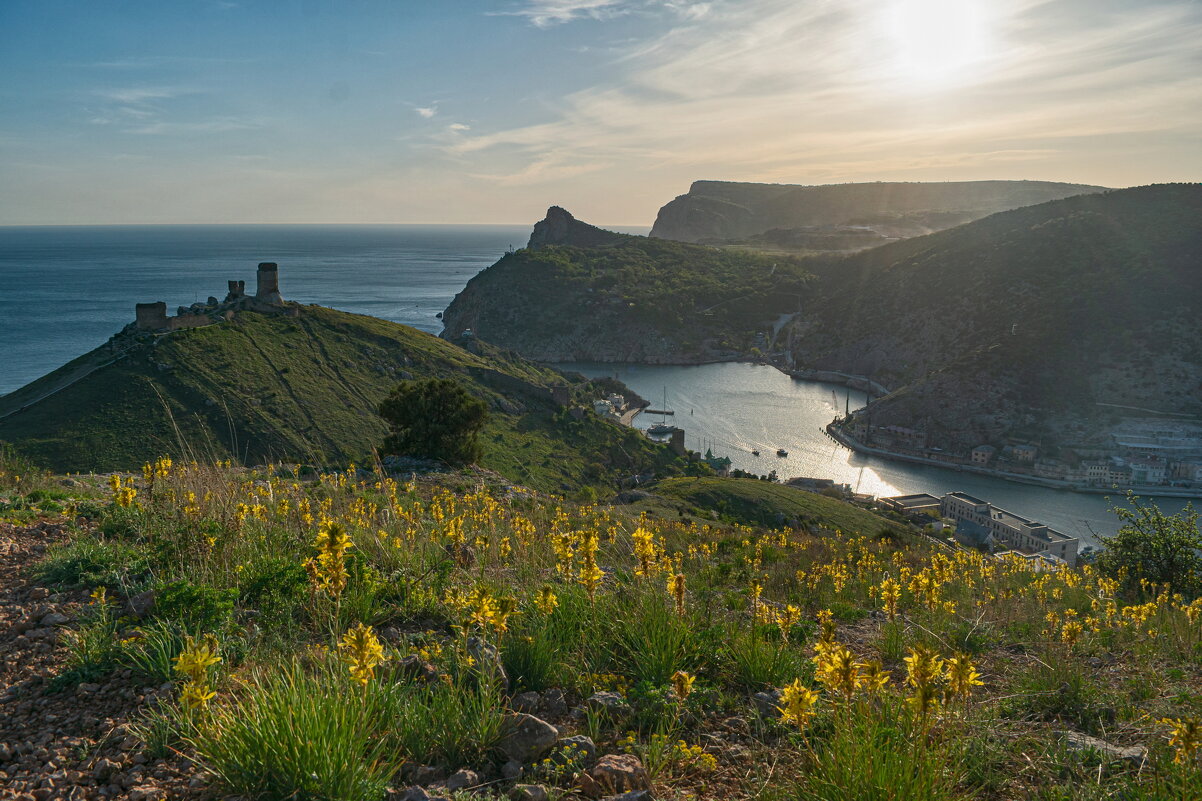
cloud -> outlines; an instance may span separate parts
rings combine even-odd
[[[683,19],[700,19],[708,15],[713,6],[713,2],[698,2],[694,0],[527,0],[524,6],[513,11],[489,12],[494,15],[526,17],[535,27],[546,28],[580,19],[602,20],[636,12],[650,12],[662,8]]]
[[[1202,41],[1202,6],[1184,2],[1110,4],[1107,14],[1086,15],[1084,0],[998,0],[990,20],[989,50],[970,64],[919,83],[898,67],[904,52],[886,25],[880,0],[799,3],[794,0],[731,0],[706,4],[704,11],[625,51],[614,78],[560,98],[550,121],[466,135],[445,146],[449,155],[488,165],[475,174],[502,184],[557,180],[618,165],[628,174],[701,174],[743,180],[815,181],[876,180],[888,176],[940,178],[940,170],[977,171],[984,177],[1008,162],[1033,171],[1061,169],[1058,161],[1085,151],[1096,155],[1118,137],[1136,133],[1201,133],[1202,79],[1196,42]],[[620,5],[531,1],[526,10],[535,24],[552,24]]]
[[[266,124],[260,120],[250,120],[233,117],[220,117],[212,119],[180,122],[156,121],[145,125],[128,128],[127,132],[142,135],[193,134],[198,133],[220,133],[261,128]]]
[[[454,132],[465,132],[470,130],[470,126],[466,124],[460,123],[453,123],[448,126],[448,130]]]
[[[600,19],[624,12],[628,3],[623,0],[529,0],[524,8],[508,12],[494,12],[499,14],[525,17],[536,26],[542,28],[564,23],[580,18]]]
[[[416,107],[415,112],[423,118],[428,119],[433,118],[437,113],[437,107]]]
[[[131,105],[143,104],[149,101],[175,98],[186,92],[178,87],[124,87],[96,91],[96,95],[102,98],[124,104]]]

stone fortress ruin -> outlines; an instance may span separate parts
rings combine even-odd
[[[223,301],[211,296],[205,303],[195,303],[190,306],[178,306],[176,316],[167,316],[167,304],[163,301],[135,304],[135,320],[133,327],[138,331],[167,332],[204,326],[230,318],[238,311],[252,311],[261,313],[282,314],[294,316],[300,313],[297,305],[285,303],[279,291],[279,266],[272,261],[258,264],[256,290],[254,295],[246,295],[244,280],[228,280],[228,293]]]

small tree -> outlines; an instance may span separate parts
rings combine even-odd
[[[425,379],[402,382],[379,406],[379,415],[390,425],[391,433],[383,444],[384,453],[442,460],[454,466],[476,462],[482,454],[478,436],[488,418],[487,406],[454,381],[447,379]]]
[[[1133,508],[1115,507],[1111,510],[1124,522],[1114,537],[1100,537],[1105,550],[1097,558],[1098,570],[1113,578],[1126,576],[1126,590],[1138,589],[1141,579],[1161,584],[1167,583],[1177,592],[1192,596],[1202,590],[1202,537],[1197,524],[1200,515],[1189,505],[1178,515],[1166,515],[1153,503],[1144,504],[1129,492],[1126,500]]]

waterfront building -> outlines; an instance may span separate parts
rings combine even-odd
[[[993,446],[984,443],[973,448],[971,452],[971,459],[974,464],[981,465],[987,465],[993,459],[997,449]]]
[[[1047,554],[1062,560],[1069,565],[1076,565],[1079,540],[1054,530],[1044,524],[1032,521],[994,506],[987,502],[961,492],[951,492],[941,499],[941,515],[956,521],[958,532],[994,549],[1003,546],[1007,549],[1033,554]]]
[[[1012,446],[1011,453],[1013,460],[1021,462],[1033,462],[1038,454],[1038,449],[1035,445],[1029,444],[1017,444]]]
[[[878,504],[882,509],[897,512],[907,517],[912,517],[923,515],[938,517],[941,513],[942,501],[937,497],[924,493],[910,495],[889,497],[879,499]]]

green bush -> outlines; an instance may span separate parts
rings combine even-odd
[[[185,580],[177,580],[156,587],[154,610],[154,617],[179,624],[186,631],[193,634],[222,631],[230,621],[238,594],[236,589],[221,589],[202,584],[198,585]]]
[[[379,406],[379,415],[390,425],[391,433],[382,445],[385,453],[441,460],[456,465],[473,463],[481,457],[479,433],[488,420],[488,409],[482,401],[468,393],[460,384],[448,379],[426,379],[401,383]]]
[[[294,622],[297,610],[307,597],[309,581],[304,568],[298,560],[281,557],[268,557],[252,563],[243,573],[238,592],[239,603],[244,607],[257,610],[259,627],[265,631],[275,631],[289,628]]]

